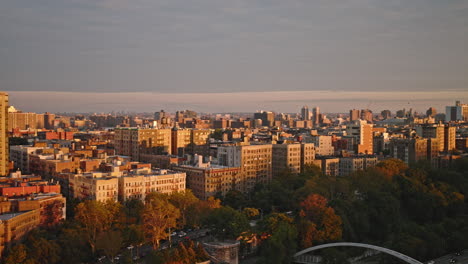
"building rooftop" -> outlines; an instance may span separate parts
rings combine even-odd
[[[28,212],[30,211],[24,211],[26,212],[21,212],[9,213],[0,215],[0,221],[6,221],[23,214]]]

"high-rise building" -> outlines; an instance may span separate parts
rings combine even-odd
[[[8,94],[4,92],[0,92],[0,176],[4,176],[8,175],[9,171],[9,153],[8,132],[8,109],[9,105]]]
[[[293,173],[299,173],[301,170],[301,144],[273,144],[272,155],[272,164],[273,176],[281,176],[284,172],[289,171]]]
[[[383,119],[387,119],[391,118],[391,111],[389,110],[385,110],[381,111],[381,114]]]
[[[239,167],[229,167],[216,165],[212,165],[208,163],[202,167],[198,164],[192,166],[186,165],[175,166],[174,170],[186,173],[187,188],[192,189],[193,194],[200,199],[206,200],[210,197],[213,197],[219,194],[226,195],[229,191],[234,190],[241,192],[245,192],[242,182],[243,182],[244,178]]]
[[[205,156],[209,156],[210,155],[209,150],[209,146],[208,144],[209,138],[212,132],[212,130],[206,129],[192,129],[191,132],[191,140],[190,144],[191,148],[190,147],[189,152],[190,150],[192,155],[197,154]]]
[[[320,110],[318,106],[314,108],[313,109],[313,125],[316,126],[320,124],[321,122],[320,114]]]
[[[315,153],[316,155],[315,145],[311,143],[302,143],[301,146],[301,172],[303,172],[306,165],[313,165],[315,161]]]
[[[353,147],[354,151],[358,154],[373,154],[373,125],[368,123],[364,120],[358,120],[353,123],[347,126],[347,135],[356,138],[355,143]]]
[[[310,120],[311,118],[311,112],[310,112],[308,107],[307,106],[303,106],[303,108],[301,110],[301,114],[302,120]]]
[[[438,125],[421,125],[416,127],[416,131],[419,136],[423,138],[436,138],[439,145],[437,150],[441,152],[444,151],[444,125]]]
[[[157,121],[161,121],[161,119],[166,117],[166,112],[164,110],[160,110],[162,111],[156,112],[154,114],[154,119]]]
[[[350,119],[351,123],[353,121],[355,121],[360,119],[360,110],[356,109],[352,109],[351,111],[350,109]]]
[[[220,165],[231,167],[240,167],[242,175],[244,176],[241,189],[250,192],[257,183],[267,183],[271,181],[272,175],[272,144],[266,144],[264,145],[256,145],[234,146],[222,146],[218,148],[217,158]]]
[[[409,163],[414,163],[418,161],[427,159],[427,149],[428,140],[420,138],[413,138],[409,139],[391,139],[391,156],[401,160],[408,164]]]
[[[171,129],[149,129],[127,128],[117,128],[115,132],[114,142],[116,154],[121,155],[130,156],[134,160],[140,160],[140,154],[171,154]]]
[[[437,113],[436,109],[434,107],[430,107],[426,112],[426,116],[429,117],[435,117],[435,116]]]
[[[260,119],[262,122],[262,126],[269,126],[269,127],[273,126],[274,122],[275,115],[273,112],[269,111],[259,111],[261,112],[254,113],[254,119]]]
[[[171,134],[172,132],[171,139],[171,152],[173,155],[177,155],[182,156],[186,153],[185,147],[186,149],[189,145],[191,141],[191,130],[189,129],[181,129],[173,128]]]
[[[330,156],[334,154],[334,149],[332,143],[332,138],[331,136],[321,135],[315,135],[310,137],[308,137],[304,139],[304,141],[309,143],[313,143],[315,147],[315,154],[322,156]]]
[[[372,123],[373,121],[373,114],[371,110],[367,109],[363,109],[362,111],[361,109],[361,113],[360,117],[362,120],[366,120],[368,123]]]
[[[454,121],[468,121],[468,104],[461,104],[460,101],[456,101],[456,102],[455,106],[447,106],[446,109],[446,120],[447,122]]]
[[[449,152],[455,150],[456,148],[456,127],[447,125],[447,126],[444,127],[444,150],[445,152]]]
[[[48,112],[47,111],[44,115],[44,127],[47,129],[54,129],[55,114],[52,114]]]

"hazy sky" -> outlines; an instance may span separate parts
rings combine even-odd
[[[160,98],[154,108],[159,109],[173,99],[191,96],[196,101],[184,100],[186,108],[195,107],[200,111],[222,111],[229,106],[219,102],[210,106],[208,101],[217,98],[258,98],[258,102],[249,99],[237,109],[251,111],[263,106],[280,111],[300,108],[302,104],[317,105],[340,112],[354,103],[347,101],[346,93],[352,93],[356,104],[380,109],[385,100],[392,107],[404,106],[411,97],[415,104],[422,104],[420,96],[425,91],[427,104],[442,105],[457,99],[468,102],[468,0],[238,0],[232,1],[208,0],[1,0],[0,8],[0,89],[12,92],[11,101],[27,111],[65,111],[68,105],[51,103],[50,98],[61,98],[64,93],[17,93],[21,91],[67,91],[78,108],[85,98],[94,98],[95,104],[86,106],[89,111],[102,111],[138,108],[137,98]],[[270,91],[307,91],[307,96],[283,101],[284,94]],[[128,99],[113,105],[104,95]],[[152,111],[150,103],[141,103],[142,111]],[[328,100],[318,100],[317,93],[330,95]],[[205,93],[202,98],[193,96],[197,93]],[[447,91],[443,96],[433,91]],[[399,90],[401,94],[385,93]],[[117,96],[107,93],[120,92]],[[271,92],[266,95],[256,92]],[[239,97],[232,96],[235,91]]]

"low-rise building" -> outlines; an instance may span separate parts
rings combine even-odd
[[[30,231],[40,226],[50,227],[55,225],[65,219],[66,215],[66,200],[61,194],[55,193],[42,193],[19,198],[11,199],[4,197],[0,197],[0,259],[2,256],[4,249],[10,247],[12,242],[19,241]]]
[[[69,178],[68,179],[70,196],[81,199],[90,199],[103,202],[110,200],[117,201],[118,197],[118,178],[110,173],[101,173],[97,172],[95,173],[73,174],[68,174]]]
[[[175,192],[184,191],[186,187],[186,173],[164,169],[154,170],[143,168],[145,169],[133,170],[128,174],[118,178],[118,193],[120,201],[125,201],[129,199],[137,199],[144,200],[147,194],[152,192],[165,193],[169,194]]]

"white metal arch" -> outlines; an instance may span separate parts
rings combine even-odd
[[[358,247],[371,249],[386,253],[388,254],[396,257],[411,264],[423,264],[423,263],[401,253],[385,248],[373,245],[360,243],[344,242],[339,242],[335,243],[332,243],[320,245],[308,248],[299,252],[294,255],[294,257],[298,257],[309,252],[325,248],[334,247],[344,247],[342,246]]]

